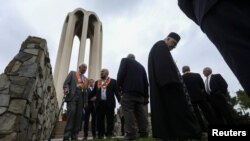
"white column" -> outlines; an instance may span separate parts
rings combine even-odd
[[[58,76],[56,88],[57,98],[59,106],[61,106],[62,100],[64,94],[63,93],[63,84],[68,74],[70,61],[71,57],[72,49],[74,34],[76,19],[75,15],[71,13],[69,13],[69,18],[68,25],[66,30],[65,37],[63,45],[63,49],[60,60],[60,63]]]
[[[87,62],[84,62],[85,53],[86,44],[88,29],[89,16],[85,13],[84,12],[84,17],[82,22],[83,22],[81,34],[80,43],[78,58],[77,66],[79,66],[82,62],[83,64],[83,62],[87,64],[89,63]]]
[[[101,23],[97,21],[95,21],[94,24],[94,35],[91,43],[92,43],[90,47],[89,64],[89,78],[92,78],[96,80],[100,78],[101,62],[102,53],[101,44],[102,40],[101,33]]]
[[[57,55],[57,56],[54,72],[54,76],[53,78],[55,87],[57,85],[58,79],[59,70],[61,63],[62,53],[65,41],[66,31],[68,25],[68,21],[67,23],[66,19],[63,25],[61,36],[58,50]]]

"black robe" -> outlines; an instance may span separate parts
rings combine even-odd
[[[180,75],[178,70],[174,62],[171,54],[168,47],[164,41],[158,41],[152,48],[149,54],[148,64],[148,68],[150,87],[150,97],[151,111],[152,129],[153,137],[163,139],[178,139],[199,138],[201,135],[201,130],[198,122],[194,114],[190,101],[184,91],[184,87],[181,81]]]

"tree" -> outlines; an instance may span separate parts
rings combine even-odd
[[[250,99],[247,94],[243,91],[241,90],[239,90],[236,92],[239,103],[241,107],[245,110],[246,110],[250,109]]]

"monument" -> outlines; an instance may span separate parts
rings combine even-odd
[[[99,79],[99,71],[101,70],[102,54],[102,26],[101,22],[95,13],[90,11],[87,11],[81,8],[78,8],[68,14],[63,25],[59,47],[56,62],[54,73],[54,82],[56,90],[58,103],[60,106],[62,101],[63,95],[63,84],[66,77],[68,73],[69,69],[70,62],[73,44],[73,40],[76,35],[79,38],[80,42],[77,66],[81,63],[86,63],[88,66],[88,78],[91,78],[95,80]],[[84,61],[86,42],[87,39],[90,39],[90,45],[89,62],[85,62]]]

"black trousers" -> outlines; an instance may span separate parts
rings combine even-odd
[[[124,136],[125,134],[124,126],[125,122],[124,116],[122,117],[120,117],[121,123],[121,135]]]
[[[250,26],[249,22],[250,16],[250,10],[248,1],[224,0],[220,0],[208,13],[204,18],[201,27],[208,37],[215,45],[232,71],[236,76],[244,89],[250,97],[250,56],[249,58],[250,50],[250,39],[249,41],[250,33]]]
[[[206,119],[207,120],[209,124],[213,125],[218,124],[218,120],[214,111],[212,107],[208,101],[206,100],[199,100],[197,101],[192,101],[192,106],[193,104],[194,111],[198,120],[203,131],[207,131],[207,124],[206,126],[205,122],[202,117],[203,114]],[[203,113],[201,114],[201,111]]]
[[[85,109],[84,122],[84,137],[87,137],[88,136],[89,126],[89,122],[90,116],[91,114],[91,124],[92,136],[95,137],[96,137],[96,110],[95,103],[91,101],[92,102],[88,102],[88,106],[83,109]]]
[[[111,137],[113,135],[114,123],[114,107],[110,107],[108,103],[108,101],[100,101],[98,104],[98,106],[96,110],[97,110],[97,125],[98,137],[100,138],[104,137],[105,134],[107,137]],[[105,120],[106,122],[106,126],[105,125]],[[105,126],[106,128],[106,130],[105,131]]]
[[[224,94],[219,95],[221,94],[210,94],[209,97],[211,104],[214,110],[219,122],[219,124],[236,124],[236,122],[234,118],[232,113],[233,109],[233,107],[227,103],[227,101],[223,95]]]

